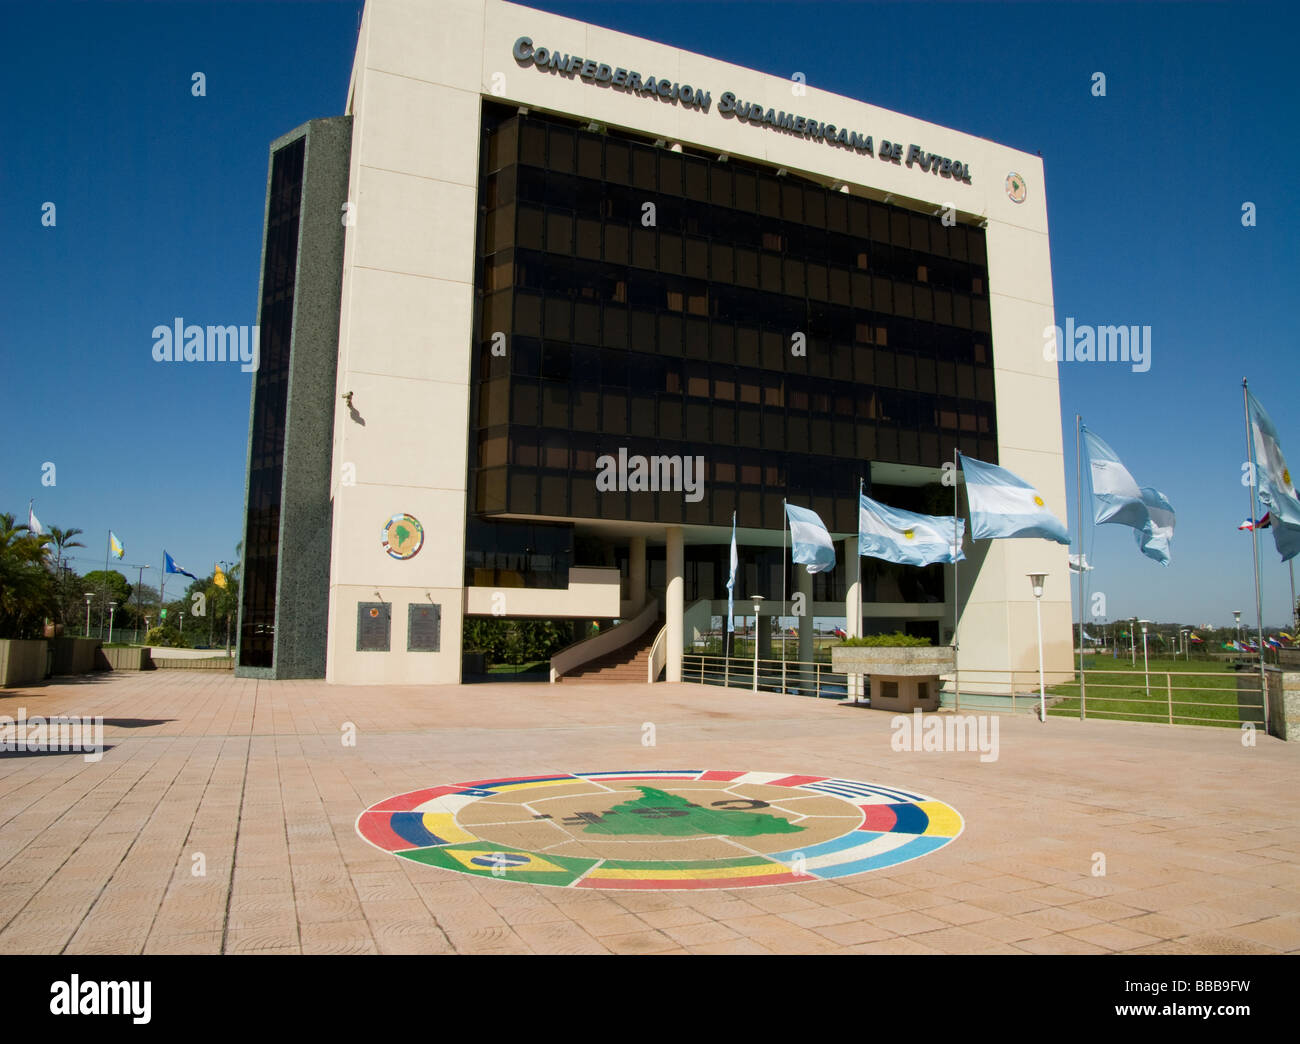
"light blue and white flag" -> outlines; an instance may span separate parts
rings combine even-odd
[[[34,501],[29,503],[29,515],[28,530],[35,536],[40,536],[45,535],[45,530],[34,513]]]
[[[890,507],[860,494],[858,553],[900,564],[923,566],[938,562],[951,562],[963,560],[965,556],[961,549],[965,528],[965,519],[925,515]]]
[[[734,593],[738,564],[738,556],[736,540],[736,515],[733,510],[733,528],[730,549],[730,574],[726,585],[728,593],[728,610],[727,629],[728,633],[734,633]]]
[[[1148,520],[1135,534],[1141,553],[1167,567],[1170,561],[1170,542],[1174,534],[1175,520],[1175,513],[1170,503],[1163,493],[1151,487],[1142,487],[1141,492],[1144,505],[1148,513]]]
[[[1009,470],[958,454],[965,479],[971,515],[971,536],[975,539],[1020,538],[1041,538],[1051,540],[1068,546],[1070,542],[1066,526],[1048,510],[1043,499],[1037,490]]]
[[[790,526],[793,563],[805,565],[808,573],[813,574],[832,570],[836,562],[834,547],[829,533],[819,516],[811,510],[786,503],[785,507]]]
[[[1088,463],[1091,486],[1094,498],[1094,523],[1099,524],[1108,523],[1126,525],[1141,531],[1148,521],[1148,513],[1138,484],[1107,443],[1084,426],[1082,430],[1083,449]]]
[[[1275,545],[1285,562],[1300,552],[1300,498],[1280,446],[1277,431],[1266,411],[1253,395],[1247,390],[1248,409],[1259,501],[1270,515]]]
[[[1300,554],[1300,527],[1284,523],[1274,524],[1272,528],[1276,547],[1283,561],[1287,561]]]

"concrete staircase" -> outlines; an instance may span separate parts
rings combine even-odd
[[[579,666],[559,678],[557,682],[570,684],[613,683],[646,683],[650,651],[663,626],[662,617],[640,637],[622,647]]]

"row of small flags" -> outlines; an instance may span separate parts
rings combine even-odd
[[[1295,643],[1295,638],[1286,632],[1279,632],[1278,636],[1271,636],[1265,639],[1263,643],[1265,647],[1275,650],[1292,647]],[[1224,650],[1254,653],[1258,653],[1259,647],[1254,641],[1246,640],[1231,640],[1221,644]]]
[[[191,572],[179,566],[168,552],[164,548],[164,573],[169,574],[183,575],[195,580],[201,579]],[[121,561],[125,552],[123,544],[111,529],[108,534],[108,556]],[[47,532],[35,514],[34,501],[29,503],[29,514],[28,529],[34,536],[45,536]],[[219,564],[214,564],[213,584],[224,589],[228,584],[227,578]]]

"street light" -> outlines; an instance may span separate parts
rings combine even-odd
[[[1044,590],[1046,573],[1032,573],[1027,574],[1030,579],[1035,600],[1037,620],[1038,651],[1040,690],[1040,721],[1045,722],[1045,686],[1041,610],[1041,600]]]
[[[1180,632],[1185,660],[1189,661],[1190,657],[1189,652],[1189,639],[1190,629],[1184,627]]]
[[[138,569],[138,581],[136,590],[137,596],[137,606],[138,618],[143,618],[142,594],[141,590],[142,586],[142,578],[143,570],[151,567],[149,564],[139,565],[134,566]],[[148,628],[146,626],[146,634]]]
[[[1234,610],[1233,612],[1237,634],[1237,651],[1241,652],[1241,626],[1240,622],[1242,611],[1240,610]]]
[[[87,613],[86,618],[85,636],[89,638],[90,615],[91,603],[94,596],[94,592],[85,592]]]
[[[1144,667],[1146,694],[1148,701],[1150,698],[1148,655],[1147,642],[1148,626],[1152,621],[1142,620],[1140,622],[1142,628],[1143,638],[1144,662]]]
[[[109,622],[109,631],[108,642],[111,646],[112,641],[113,625],[114,614],[117,603],[116,601],[110,601],[109,604],[110,609]]]
[[[184,610],[179,611],[179,632],[183,635],[183,624],[185,616]]]
[[[756,695],[758,691],[758,637],[760,618],[759,616],[762,602],[765,598],[760,595],[753,595],[752,599],[754,603],[755,622],[754,633],[754,662],[753,685],[753,691]]]

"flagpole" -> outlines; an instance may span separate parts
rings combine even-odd
[[[734,597],[734,578],[731,574],[730,548],[729,550],[729,578],[730,584],[728,588],[728,615],[726,627],[724,631],[724,688],[729,687],[729,665],[731,656],[734,649],[734,615],[733,611]],[[734,549],[736,518],[736,512],[733,508],[733,523],[732,546]]]
[[[103,593],[101,601],[100,637],[102,641],[103,635],[104,623],[103,619],[104,613],[104,604],[107,600],[108,588],[107,576],[111,551],[111,529],[108,533],[108,538],[106,542],[106,553],[104,574]]]
[[[862,605],[863,599],[862,577],[860,536],[859,534],[857,561],[857,585],[856,612],[857,620],[856,637],[863,637]],[[861,497],[863,493],[863,479],[860,475],[860,484],[859,517],[861,512]]]
[[[781,621],[781,615],[786,607],[787,591],[786,558],[786,536],[789,523],[788,513],[786,509],[787,500],[783,497],[783,523],[782,586],[782,596],[781,607],[778,613],[778,629],[780,633],[781,643],[782,673],[782,694],[786,692],[786,637]]]
[[[165,603],[164,597],[165,593],[166,561],[166,553],[164,549],[164,560],[160,574],[160,594],[159,607],[158,626],[161,628],[164,624],[162,613]]]
[[[958,450],[954,444],[953,464],[954,511],[953,584],[953,614],[954,624],[952,642],[954,661],[954,705],[956,711],[960,712],[960,682],[958,629],[959,625],[959,526],[958,475]]]
[[[1300,614],[1297,614],[1297,608],[1295,592],[1294,565],[1294,558],[1288,563],[1290,571],[1291,605],[1293,617],[1293,633],[1300,625]]]
[[[1251,526],[1257,617],[1257,631],[1259,666],[1261,686],[1261,701],[1264,707],[1265,721],[1265,729],[1267,732],[1267,699],[1264,690],[1266,678],[1265,673],[1262,634],[1262,603],[1260,585],[1258,537],[1258,526]],[[1243,378],[1242,384],[1248,455],[1251,481],[1249,485],[1250,509],[1249,519],[1256,518],[1256,493],[1257,477],[1253,441],[1253,434],[1249,408],[1247,379]]]
[[[1081,469],[1081,415],[1076,413],[1076,519],[1078,543],[1078,595],[1079,639],[1080,720],[1084,720],[1086,703],[1086,683],[1083,654],[1084,645],[1083,636],[1083,593],[1085,570],[1083,527]]]

